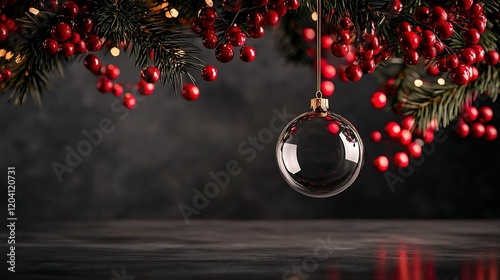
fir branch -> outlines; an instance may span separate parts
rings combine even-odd
[[[135,56],[135,66],[142,68],[148,65],[150,61],[150,52],[154,51],[154,65],[160,70],[163,83],[171,83],[174,88],[182,82],[182,76],[187,74],[192,79],[186,70],[191,69],[200,70],[203,66],[203,61],[197,57],[201,53],[198,47],[189,41],[195,37],[179,26],[177,19],[170,19],[165,17],[164,12],[160,9],[154,12],[150,2],[145,0],[134,1],[130,0],[96,0],[91,2],[95,10],[93,16],[96,23],[98,35],[109,40],[116,45],[120,43],[132,44],[132,50],[130,54]]]

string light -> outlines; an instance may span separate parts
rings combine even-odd
[[[421,79],[418,79],[414,80],[414,85],[417,87],[422,87],[423,85],[423,81]]]
[[[116,57],[120,55],[120,49],[116,47],[114,47],[110,49],[110,54],[115,57]]]
[[[213,7],[213,1],[211,0],[205,0],[206,4],[210,7]]]
[[[5,56],[7,52],[5,49],[0,49],[0,57],[5,57]]]
[[[33,7],[30,7],[29,10],[29,12],[35,15],[38,15],[39,14],[39,10]]]
[[[177,18],[177,17],[179,14],[179,12],[174,8],[170,10],[170,13],[173,18]]]
[[[445,79],[441,78],[440,77],[437,81],[438,84],[441,85],[445,85],[446,84]]]
[[[313,12],[311,15],[311,17],[313,21],[317,21],[318,19],[318,13],[317,12]]]
[[[9,52],[6,53],[5,58],[5,59],[9,60],[15,55],[13,53],[9,51]]]

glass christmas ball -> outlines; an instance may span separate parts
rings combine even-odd
[[[339,194],[350,186],[356,179],[364,162],[364,150],[362,141],[355,127],[343,117],[328,110],[328,99],[314,98],[311,104],[312,110],[293,119],[284,129],[278,139],[276,154],[280,171],[285,180],[293,189],[307,196],[318,198],[330,197]]]

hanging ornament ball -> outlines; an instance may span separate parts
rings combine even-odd
[[[298,192],[307,196],[318,198],[330,197],[338,194],[348,188],[354,181],[359,173],[364,161],[364,150],[361,138],[353,125],[343,117],[328,110],[328,99],[314,98],[311,102],[311,111],[298,116],[285,127],[278,139],[276,154],[280,172],[287,183]]]
[[[193,84],[185,84],[182,91],[182,96],[187,100],[194,100],[198,99],[200,92],[197,86]]]
[[[141,78],[142,79],[148,83],[155,83],[159,81],[160,77],[160,70],[155,67],[151,67],[151,66],[143,69],[140,74]]]

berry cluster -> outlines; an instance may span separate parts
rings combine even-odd
[[[4,13],[0,14],[0,42],[2,42],[6,40],[10,32],[16,32],[18,28],[17,24],[15,20],[6,16]]]
[[[413,25],[406,21],[400,23],[397,28],[400,48],[403,52],[403,60],[407,65],[416,65],[422,58],[430,61],[427,72],[431,75],[436,75],[442,72],[449,72],[451,80],[458,85],[465,85],[476,80],[479,76],[479,69],[475,66],[483,61],[491,65],[497,65],[499,54],[494,50],[489,50],[485,55],[485,50],[479,43],[482,34],[486,28],[487,18],[483,12],[482,2],[470,0],[460,0],[450,7],[421,5],[414,13],[414,17],[418,24]],[[444,43],[450,39],[454,33],[461,34],[463,48],[453,49]]]
[[[496,128],[492,125],[486,125],[484,124],[492,120],[493,116],[493,111],[490,107],[486,106],[480,108],[479,111],[476,107],[470,106],[465,108],[459,118],[459,122],[456,131],[457,135],[463,138],[467,137],[469,134],[476,138],[482,138],[488,141],[492,141],[496,139],[498,135]]]
[[[378,63],[391,57],[392,53],[383,36],[366,32],[357,36],[354,32],[354,25],[349,16],[345,15],[333,26],[332,33],[327,37],[322,37],[322,43],[326,46],[330,43],[330,50],[335,57],[345,57],[347,67],[339,72],[341,79],[345,81],[351,81],[355,82],[360,80],[363,74],[369,74],[373,73]],[[357,40],[353,40],[356,36],[361,37]],[[397,6],[402,3],[398,1]]]
[[[87,6],[79,7],[77,3],[73,1],[67,1],[60,5],[56,2],[49,8],[55,9],[57,22],[50,27],[50,38],[47,38],[43,43],[43,48],[46,53],[50,55],[54,55],[58,53],[65,57],[69,57],[75,54],[81,54],[89,51],[94,52],[99,51],[102,47],[102,40],[96,35],[91,33],[93,26],[93,19],[88,15]]]
[[[107,93],[111,92],[116,96],[123,96],[122,99],[123,105],[129,109],[135,108],[136,103],[136,99],[134,95],[129,92],[123,95],[124,91],[123,85],[119,83],[113,82],[120,76],[120,69],[116,66],[112,64],[105,65],[101,65],[100,59],[96,56],[92,54],[88,54],[83,61],[85,67],[92,73],[98,76],[100,76],[96,84],[96,88],[102,93]],[[141,70],[140,75],[141,79],[137,84],[136,90],[142,95],[147,96],[152,94],[155,88],[155,84],[160,80],[160,71],[155,67],[147,67]]]
[[[400,168],[404,168],[408,166],[410,161],[410,157],[416,159],[420,157],[422,153],[422,146],[427,143],[431,143],[434,139],[434,132],[437,125],[436,120],[430,123],[426,131],[413,130],[414,128],[414,119],[410,116],[405,117],[398,123],[394,121],[390,121],[385,125],[384,130],[388,138],[400,144],[404,149],[404,151],[397,152],[393,157],[393,162],[396,167]],[[385,172],[389,167],[389,159],[385,156],[381,155],[374,159],[373,164],[378,171]],[[383,137],[382,133],[378,131],[375,131],[371,133],[370,137],[372,141],[377,143],[381,141]]]

